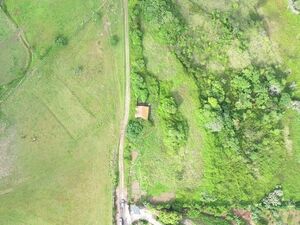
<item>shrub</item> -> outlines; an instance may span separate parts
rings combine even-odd
[[[275,190],[268,194],[262,201],[263,205],[268,209],[275,208],[282,205],[283,195],[283,190],[282,192],[281,187],[277,186]]]
[[[134,142],[136,138],[138,138],[141,133],[142,133],[143,129],[143,125],[141,120],[130,120],[127,127],[127,136],[129,139],[129,140]]]
[[[180,215],[177,213],[173,212],[169,212],[161,211],[158,217],[160,222],[161,222],[166,225],[175,225],[179,224],[180,220],[182,219],[181,215]]]
[[[131,74],[131,80],[133,93],[137,100],[141,102],[146,102],[148,98],[149,94],[147,87],[147,85],[144,79],[140,74],[133,72]]]
[[[119,42],[120,40],[118,35],[114,35],[112,36],[110,41],[112,46],[116,46]]]
[[[56,45],[61,46],[66,46],[68,43],[68,38],[66,36],[62,35],[58,35],[55,39],[55,41]]]
[[[162,128],[164,136],[163,140],[165,145],[171,149],[178,149],[186,143],[188,136],[188,125],[186,121],[178,109],[178,107],[173,97],[167,96],[163,96],[163,92],[161,92],[160,100],[160,104],[158,109],[158,113],[162,121]]]

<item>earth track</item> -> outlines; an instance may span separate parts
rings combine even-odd
[[[122,218],[124,222],[124,225],[127,225],[126,219],[128,216],[128,207],[122,207],[124,200],[127,204],[127,193],[125,185],[125,179],[124,156],[124,150],[125,140],[126,128],[128,123],[130,106],[130,61],[129,56],[130,58],[129,47],[129,33],[128,10],[128,0],[123,0],[123,9],[124,31],[124,46],[125,68],[125,86],[124,109],[124,116],[121,125],[118,153],[118,165],[119,179],[118,186],[116,192],[116,219],[117,223]],[[126,208],[127,210],[123,209]]]

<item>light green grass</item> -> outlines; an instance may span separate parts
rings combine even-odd
[[[104,1],[87,0],[83,2],[82,0],[50,1],[28,0],[17,1],[11,0],[6,0],[5,3],[10,14],[25,32],[32,48],[36,51],[36,57],[43,58],[53,49],[55,40],[58,35],[64,35],[68,38],[72,38],[74,34],[83,28],[88,21],[98,19],[96,14],[100,9]]]
[[[24,1],[7,1],[8,9],[28,35],[29,43],[35,45],[34,54],[36,59],[44,48],[52,45],[54,36],[61,31],[69,37],[69,45],[61,47],[57,47],[40,62],[35,61],[26,78],[12,93],[9,97],[1,106],[1,110],[9,124],[9,129],[5,129],[5,136],[11,137],[10,132],[15,134],[10,146],[10,151],[15,156],[11,176],[0,180],[0,224],[15,225],[93,224],[106,225],[112,224],[113,212],[113,153],[117,150],[119,128],[123,107],[123,45],[122,41],[115,47],[111,46],[109,41],[112,33],[117,34],[122,38],[121,7],[120,2],[104,5],[102,22],[91,20],[85,26],[74,33],[80,21],[90,14],[104,2],[96,1]],[[82,69],[77,71],[81,65]],[[40,34],[44,29],[45,33]]]
[[[8,19],[4,12],[0,8],[0,69],[0,85],[4,85],[19,77],[23,76],[24,70],[27,64],[28,56],[27,51],[21,41],[18,35],[18,32],[12,23]]]
[[[173,80],[176,75],[180,75],[184,73],[182,66],[180,63],[169,50],[166,46],[163,46],[155,41],[153,37],[148,33],[146,32],[143,37],[144,41],[144,54],[146,58],[147,66],[149,72],[154,74],[161,80]]]

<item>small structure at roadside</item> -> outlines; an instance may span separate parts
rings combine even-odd
[[[149,118],[150,110],[150,106],[145,104],[139,104],[141,105],[137,105],[136,110],[135,118],[140,118],[146,120],[150,119]]]

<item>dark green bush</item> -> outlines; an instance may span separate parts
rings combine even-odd
[[[129,139],[130,140],[134,142],[140,135],[141,134],[143,130],[143,126],[142,121],[138,119],[139,120],[130,120],[127,127],[127,136]]]
[[[60,46],[64,46],[68,45],[68,41],[69,42],[67,37],[63,35],[58,35],[55,39],[55,41],[56,45]]]
[[[120,39],[118,35],[113,35],[110,40],[112,46],[115,46],[119,43]]]

